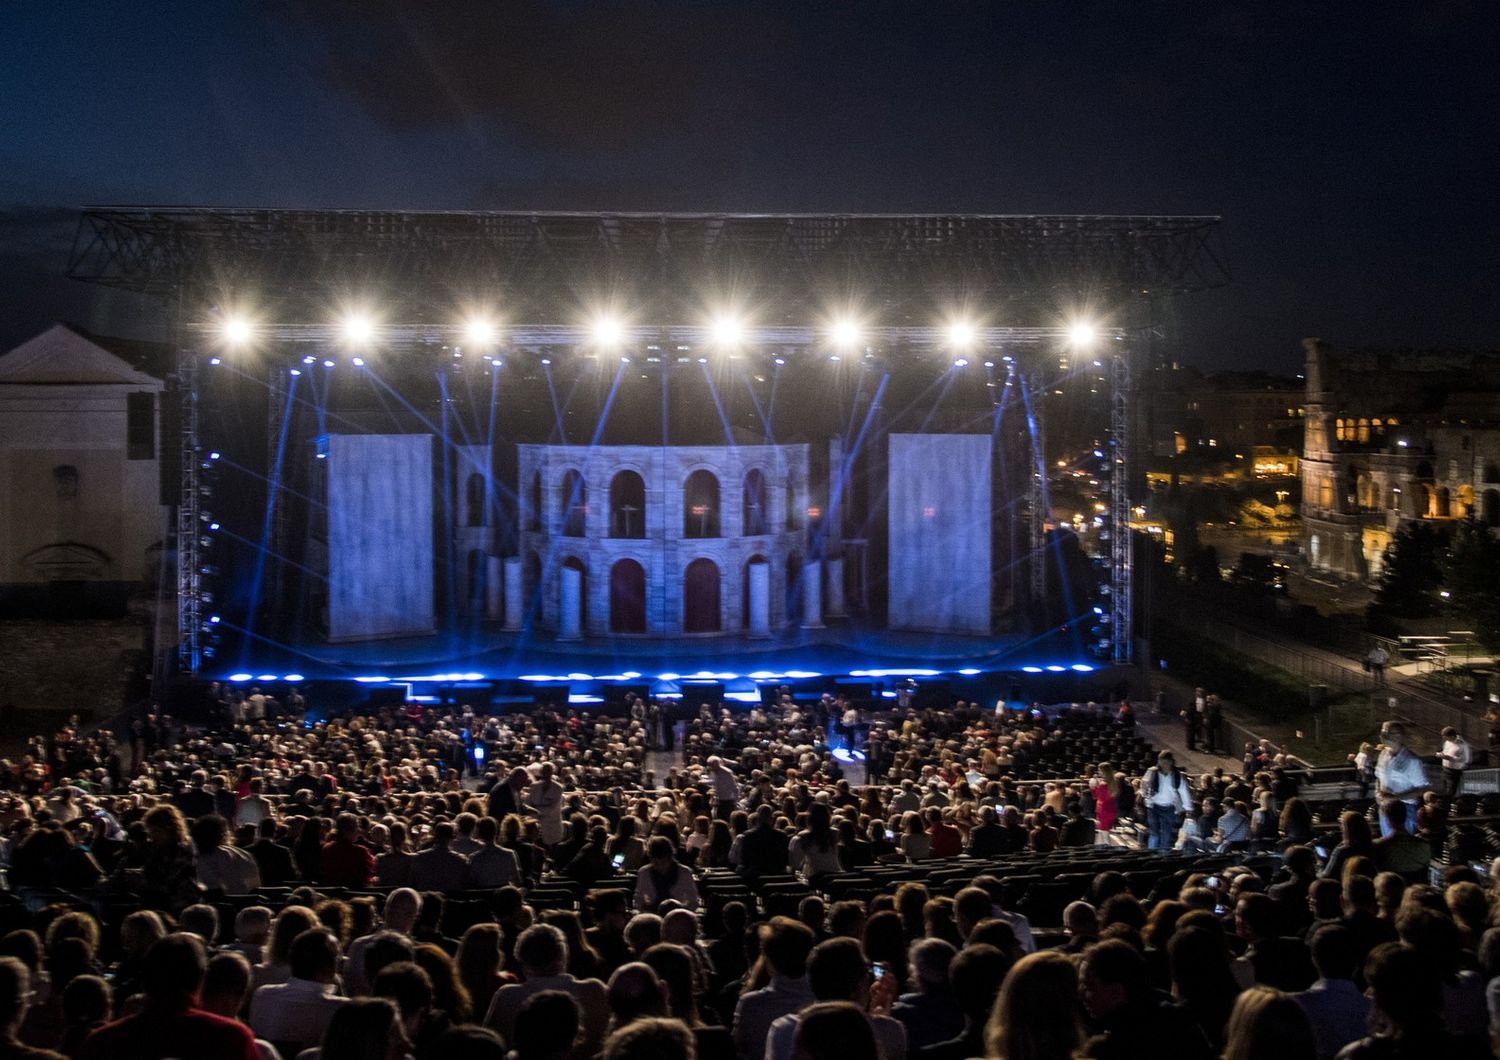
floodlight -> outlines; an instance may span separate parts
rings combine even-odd
[[[625,337],[625,327],[623,321],[616,315],[609,313],[596,316],[591,325],[591,336],[594,344],[601,347],[617,347],[622,343]]]
[[[964,352],[970,350],[974,345],[977,339],[977,330],[972,322],[965,320],[957,320],[949,323],[946,328],[946,338],[948,347],[955,352]]]
[[[250,319],[240,314],[231,314],[222,319],[220,323],[220,335],[225,345],[233,349],[243,348],[251,342],[255,333],[255,327]]]
[[[863,330],[859,322],[851,317],[841,317],[834,321],[829,330],[829,337],[833,345],[841,349],[848,350],[853,349],[860,345],[863,339]]]
[[[725,313],[715,317],[710,324],[710,334],[713,344],[721,349],[732,349],[738,347],[745,338],[745,329],[741,320],[732,314]]]
[[[368,345],[375,336],[376,328],[374,320],[366,311],[354,310],[345,314],[341,322],[341,334],[344,342],[349,345],[358,347]]]
[[[1068,331],[1069,343],[1074,349],[1087,349],[1094,345],[1098,337],[1097,329],[1092,322],[1079,320],[1071,324]]]
[[[495,343],[497,336],[497,329],[492,321],[483,317],[472,317],[464,325],[464,335],[466,344],[480,348],[487,348]]]

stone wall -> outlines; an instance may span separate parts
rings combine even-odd
[[[59,622],[17,620],[0,622],[0,707],[45,708],[103,716],[121,706],[131,670],[144,645],[143,628],[136,620],[103,620]]]

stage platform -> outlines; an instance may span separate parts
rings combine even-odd
[[[760,641],[736,637],[635,638],[626,636],[588,637],[564,643],[551,634],[506,633],[481,627],[478,632],[347,644],[312,644],[300,648],[262,643],[224,653],[229,660],[214,667],[210,676],[223,680],[329,680],[388,679],[394,681],[629,681],[692,678],[723,681],[849,677],[888,678],[1005,673],[1086,675],[1107,669],[1109,665],[1089,655],[1078,638],[1063,632],[1044,637],[1000,636],[974,637],[886,631],[865,633],[851,639],[849,627],[831,626]]]

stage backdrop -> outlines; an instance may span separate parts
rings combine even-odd
[[[343,641],[434,633],[433,480],[432,436],[427,434],[332,435],[328,446],[328,640]]]
[[[990,632],[991,532],[991,440],[988,435],[890,434],[888,441],[889,603],[888,624],[890,628],[983,635]]]

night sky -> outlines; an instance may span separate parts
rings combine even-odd
[[[1500,5],[1485,3],[1152,2],[1148,0],[1000,2],[755,0],[464,3],[429,0],[105,2],[6,4],[0,40],[0,350],[61,318],[113,332],[133,325],[93,289],[61,280],[77,206],[98,203],[390,208],[1223,214],[1233,286],[1179,301],[1174,339],[1178,357],[1211,368],[1263,366],[1295,371],[1304,335],[1357,344],[1500,348],[1500,224]]]

